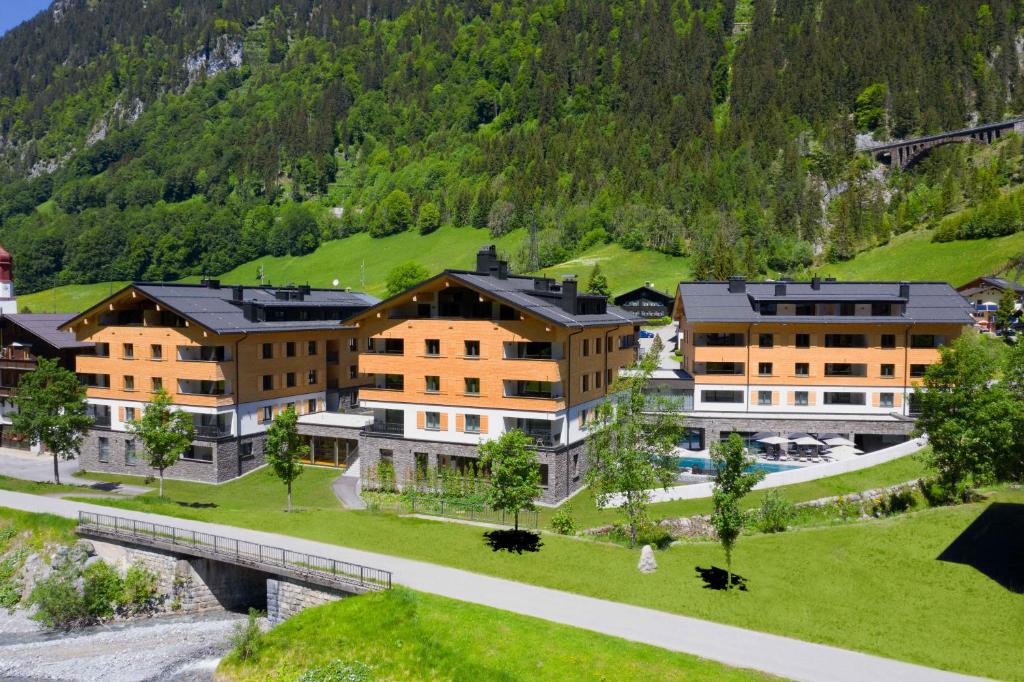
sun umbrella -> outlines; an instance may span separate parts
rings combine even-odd
[[[831,446],[842,446],[855,447],[856,444],[848,439],[841,437],[835,437],[823,439],[825,443]]]
[[[828,442],[830,439],[842,437],[837,433],[833,433],[819,433],[818,438],[823,441]]]
[[[828,455],[838,460],[850,459],[864,452],[854,447],[842,445],[830,448],[827,452]]]
[[[759,442],[771,445],[780,445],[789,443],[790,441],[786,438],[778,436],[770,436],[766,438],[758,439],[758,443]]]
[[[801,438],[809,438],[810,436],[808,433],[798,432],[796,433],[791,433],[787,435],[788,441],[795,442]]]
[[[794,443],[800,446],[822,446],[825,444],[812,437],[808,436],[804,436],[793,440]]]
[[[750,440],[755,441],[761,441],[762,439],[772,437],[776,435],[775,433],[771,432],[762,431],[754,434],[750,436]]]

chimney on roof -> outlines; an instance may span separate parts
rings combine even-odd
[[[899,284],[899,296],[905,299],[909,299],[910,293],[910,283],[902,280]]]
[[[728,289],[729,293],[745,293],[746,289],[746,278],[742,276],[730,276],[728,279]]]
[[[237,302],[242,302],[244,294],[244,289],[242,285],[233,285],[232,288],[232,301]]]
[[[488,245],[480,249],[477,254],[476,265],[476,272],[485,275],[490,274],[492,266],[496,267],[498,262],[497,254],[495,245]]]
[[[307,295],[311,294],[311,286],[307,284],[299,286],[299,289],[302,294]]]
[[[787,286],[785,282],[780,282],[775,284],[775,297],[782,297],[786,296]]]
[[[550,291],[551,289],[552,280],[545,278],[534,278],[534,290],[543,292]]]
[[[503,280],[508,278],[508,267],[507,262],[500,260],[490,263],[488,274],[492,277]]]
[[[814,276],[811,280],[811,286],[812,290],[820,290],[821,286],[821,280],[819,276]]]
[[[563,279],[562,286],[561,306],[564,311],[571,314],[576,314],[577,308],[577,299],[578,293],[577,282],[574,276],[567,276]]]
[[[201,279],[201,284],[207,288],[212,289],[220,289],[220,283],[219,279]]]

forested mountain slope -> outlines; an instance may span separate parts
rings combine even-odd
[[[495,237],[523,227],[522,246],[510,255],[526,271],[561,262],[605,242],[689,257],[695,275],[793,273],[828,260],[840,261],[918,225],[936,226],[955,209],[978,207],[973,223],[939,229],[950,239],[999,234],[1019,228],[1020,143],[1012,140],[995,149],[944,149],[910,172],[885,175],[853,150],[857,133],[885,138],[941,130],[1024,112],[1022,9],[1018,0],[627,0],[353,0],[61,0],[0,40],[0,242],[14,252],[22,292],[68,283],[222,273],[261,255],[309,254],[322,242],[360,231],[380,236],[411,229],[429,233],[442,224],[488,228]]]

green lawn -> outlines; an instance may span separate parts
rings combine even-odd
[[[406,682],[456,680],[552,680],[737,680],[770,679],[765,675],[731,668],[695,657],[482,606],[399,588],[386,593],[365,595],[306,610],[270,631],[256,657],[241,663],[233,655],[224,659],[217,670],[218,679],[241,680],[294,680],[308,668],[340,660],[348,662],[357,661],[372,668],[373,679]]]
[[[34,513],[0,507],[0,555],[4,554],[8,547],[12,544],[29,547],[34,551],[39,551],[51,544],[69,544],[75,541],[76,537],[74,533],[75,521],[54,515]],[[9,527],[13,527],[16,535],[8,538],[3,531]]]
[[[866,469],[807,482],[778,488],[790,502],[800,502],[863,491],[905,482],[921,477],[925,472],[925,466],[918,455],[901,458]],[[568,502],[572,507],[572,512],[582,529],[621,521],[621,517],[616,509],[597,509],[592,493],[587,489]],[[690,516],[709,513],[712,509],[710,497],[689,500],[678,500],[650,505],[650,513],[653,519]],[[743,502],[744,508],[752,508],[759,505],[767,490],[753,491]],[[555,509],[540,508],[541,525],[548,528]]]
[[[56,493],[83,493],[88,492],[80,486],[62,484],[58,485],[51,482],[37,482],[13,478],[0,475],[0,489],[30,494],[45,495]]]
[[[959,671],[1000,678],[1024,680],[1024,661],[1018,655],[1024,630],[1024,595],[1014,594],[969,566],[936,561],[936,557],[982,512],[987,503],[920,511],[899,517],[742,538],[736,551],[736,571],[749,580],[750,592],[726,596],[704,588],[694,569],[723,563],[721,549],[712,543],[686,543],[658,553],[658,573],[643,577],[636,572],[637,552],[613,545],[545,534],[541,552],[516,555],[493,552],[485,546],[480,528],[376,513],[344,511],[331,501],[325,484],[338,472],[308,468],[295,485],[296,498],[303,511],[284,513],[284,487],[263,471],[220,486],[175,482],[168,484],[169,499],[87,500],[112,507],[147,511],[286,534],[366,550],[392,554],[554,588],[684,614]],[[843,492],[856,484],[834,480],[815,483],[816,489],[797,489],[794,498]],[[875,487],[872,478],[905,480],[917,475],[912,467],[884,477],[867,471],[855,473],[863,487]],[[1024,505],[1024,490],[996,492],[992,500]]]
[[[587,250],[580,256],[564,263],[544,269],[541,274],[559,279],[566,275],[576,274],[584,287],[595,264],[600,264],[601,270],[607,277],[611,291],[616,295],[643,285],[647,281],[653,282],[656,288],[673,295],[679,282],[691,276],[690,258],[676,257],[652,251],[630,251],[615,243],[600,245]]]
[[[889,244],[862,252],[849,261],[821,266],[816,273],[822,276],[832,276],[842,280],[923,280],[946,281],[958,287],[976,277],[993,273],[1007,264],[1011,257],[1024,252],[1024,231],[1000,238],[935,243],[931,241],[932,232],[928,230],[915,230],[893,238]]]

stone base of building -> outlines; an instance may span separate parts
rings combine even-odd
[[[239,477],[264,465],[266,461],[264,449],[265,434],[258,434],[217,441],[194,441],[196,457],[182,458],[164,472],[165,478],[211,483],[219,483]],[[87,434],[79,454],[81,468],[86,471],[143,476],[158,476],[158,471],[146,462],[144,449],[139,441],[128,433],[103,429],[93,429]],[[135,459],[128,458],[126,442],[130,440],[135,440]],[[103,449],[107,454],[101,459],[101,438],[107,439]]]
[[[845,419],[840,416],[824,415],[820,418],[794,419],[775,418],[762,415],[738,415],[703,417],[686,415],[684,424],[688,429],[702,431],[701,448],[706,448],[732,432],[745,433],[763,431],[786,433],[802,432],[813,433],[839,433],[852,440],[855,436],[866,437],[877,437],[880,441],[895,437],[908,437],[916,425],[913,420],[881,419]]]
[[[382,461],[390,461],[395,471],[395,482],[400,489],[414,481],[417,467],[435,471],[446,466],[456,466],[462,461],[479,459],[478,447],[473,445],[394,438],[360,434],[360,471],[364,489],[372,489],[378,484],[377,472]],[[549,504],[555,504],[569,497],[583,486],[587,468],[585,443],[581,442],[558,449],[544,449],[537,452],[538,463],[546,469],[546,484],[542,485],[542,493],[538,501]]]

